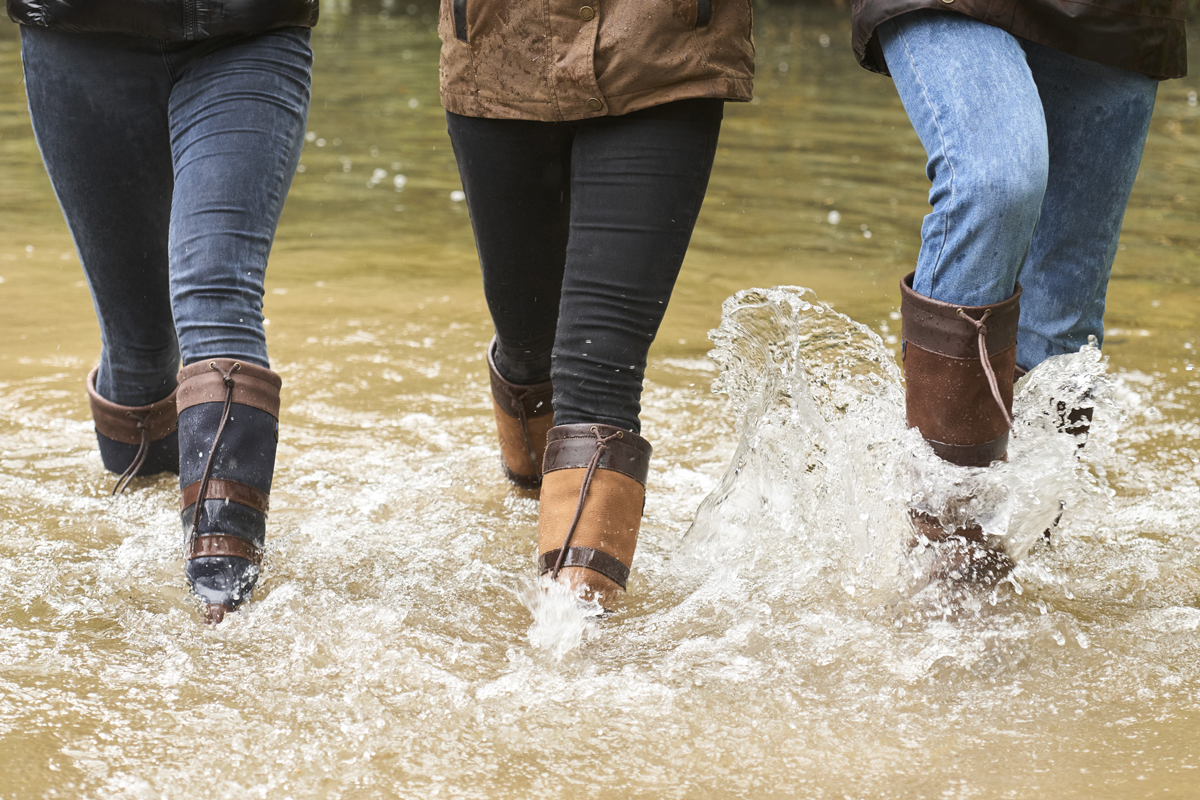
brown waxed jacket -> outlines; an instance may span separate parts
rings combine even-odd
[[[1159,80],[1186,75],[1185,0],[855,0],[852,9],[853,47],[860,64],[870,70],[889,74],[875,30],[883,22],[907,12],[920,9],[933,9],[966,15],[1005,30],[1014,35],[1073,56],[1133,71]]]
[[[439,31],[441,39],[441,99],[447,111],[466,116],[547,121],[561,121],[624,114],[672,101],[695,98],[751,100],[754,51],[751,36],[751,0],[441,0]]]

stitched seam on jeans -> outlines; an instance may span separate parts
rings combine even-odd
[[[895,24],[897,35],[904,44],[905,51],[909,58],[910,64],[921,88],[922,94],[926,100],[931,111],[931,117],[937,130],[946,163],[950,170],[950,177],[949,186],[950,200],[949,207],[953,208],[956,172],[947,150],[944,132],[936,113],[936,109],[929,96],[926,85],[916,64],[915,60],[900,26]],[[937,275],[937,269],[941,264],[948,236],[949,220],[949,211],[943,215],[943,225],[941,235],[941,242],[935,262],[935,268],[930,278],[930,297],[934,296],[933,278]]]

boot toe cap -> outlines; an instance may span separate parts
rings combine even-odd
[[[236,610],[244,601],[249,599],[260,573],[259,567],[246,559],[230,556],[209,556],[191,559],[186,564],[185,573],[194,593],[209,607],[216,605],[223,606],[230,611]]]

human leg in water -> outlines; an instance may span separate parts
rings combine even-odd
[[[652,446],[640,434],[640,400],[648,351],[664,315],[704,197],[716,149],[723,109],[721,100],[675,102],[617,118],[601,118],[580,126],[574,141],[571,160],[571,224],[552,372],[555,389],[555,426],[548,434],[539,517],[539,570],[611,610],[625,591],[639,533]]]
[[[554,423],[551,364],[565,264],[571,202],[569,181],[570,149],[574,126],[533,121],[479,119],[447,113],[447,123],[468,204],[479,255],[486,298],[496,334],[486,351],[502,469],[512,483],[529,491],[539,488],[547,432]]]
[[[1022,44],[1043,106],[1048,142],[1048,179],[1038,223],[1018,278],[1025,289],[1018,335],[1018,375],[1049,357],[1078,351],[1090,341],[1103,345],[1106,292],[1119,242],[1120,228],[1142,156],[1159,82],[1136,73],[1069,56],[1025,40]],[[1069,434],[1087,437],[1093,409],[1087,404],[1071,408],[1059,401],[1055,410],[1061,428]]]
[[[213,49],[183,44],[167,56],[178,79],[171,92],[169,110],[175,180],[171,217],[171,295],[183,362],[178,389],[180,452],[181,519],[185,534],[185,575],[213,624],[249,599],[259,575],[278,435],[280,377],[269,369],[262,312],[265,272],[276,225],[300,155],[310,94],[311,54],[308,29],[285,29],[257,36],[234,38]]]
[[[1004,31],[959,15],[914,11],[894,19],[879,29],[888,65],[907,112],[928,154],[931,212],[924,220],[917,269],[902,282],[903,360],[906,379],[906,412],[909,426],[917,428],[939,457],[959,466],[984,466],[1006,457],[1011,418],[1021,292],[1017,279],[1037,224],[1047,179],[1046,127],[1038,92],[1019,40]],[[977,524],[946,525],[934,516],[913,510],[914,542],[959,543],[942,566],[949,577],[988,581],[1005,575],[1012,565],[1000,541],[992,541]]]
[[[179,355],[169,293],[168,230],[173,179],[166,114],[169,80],[156,42],[109,35],[82,35],[21,26],[26,88],[36,140],[75,244],[91,292],[102,343],[99,365],[87,375],[86,388],[104,468],[121,475],[113,491],[122,491],[133,477],[179,471],[179,453],[174,391]]]
[[[1142,151],[1157,84],[1140,75],[1067,56],[966,18],[920,12],[897,17],[882,34],[888,61],[904,104],[929,154],[932,212],[926,219],[918,268],[904,295],[905,353],[909,418],[942,457],[967,466],[972,459],[943,452],[947,424],[972,445],[986,445],[998,426],[988,424],[982,374],[975,374],[976,394],[951,403],[939,402],[949,383],[919,347],[913,359],[914,338],[929,341],[928,314],[940,302],[991,333],[980,337],[979,367],[993,354],[1015,342],[1014,372],[1017,377],[1049,356],[1078,350],[1092,336],[1101,342],[1104,298],[1121,222]],[[990,370],[995,407],[1002,418],[1011,414],[1011,382],[1006,358]],[[1068,408],[1061,401],[1056,409],[1060,428],[1073,435],[1087,434],[1091,407]],[[913,517],[921,537],[979,539],[976,526],[946,532],[934,519]],[[1010,306],[1020,302],[1018,333],[1010,343]],[[951,329],[943,324],[935,332],[945,346]],[[984,569],[993,575],[1004,571],[1001,563]],[[994,447],[993,458],[1004,458],[1004,448]],[[944,352],[939,369],[953,363]]]
[[[640,434],[640,397],[647,353],[665,311],[706,189],[722,115],[722,101],[700,100],[673,103],[624,116],[569,123],[520,122],[448,116],[484,269],[485,289],[497,332],[496,364],[504,378],[517,382],[552,379],[555,426],[547,432],[541,486],[538,552],[541,571],[610,607],[624,591],[639,531],[651,446]]]

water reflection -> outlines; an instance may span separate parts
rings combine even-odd
[[[536,504],[501,481],[494,450],[482,347],[489,336],[466,212],[438,105],[431,4],[326,4],[316,38],[316,96],[303,160],[275,247],[266,302],[274,368],[285,378],[282,434],[263,589],[257,602],[214,632],[197,625],[180,573],[174,484],[150,478],[118,501],[108,499],[81,389],[97,347],[87,290],[28,130],[14,29],[0,29],[0,319],[9,335],[0,341],[0,776],[0,797],[498,797],[1001,797],[1194,794],[1200,721],[1200,498],[1195,354],[1200,113],[1188,98],[1196,79],[1165,84],[1116,265],[1104,366],[1093,353],[1033,373],[1017,404],[1029,427],[1013,441],[1007,525],[1028,546],[1058,498],[1069,504],[1050,544],[1031,546],[1012,581],[982,594],[951,598],[908,582],[901,507],[927,464],[901,421],[896,366],[886,358],[898,332],[896,283],[914,260],[925,195],[921,150],[887,81],[852,65],[844,14],[774,6],[758,11],[759,103],[728,109],[717,170],[678,292],[652,357],[645,428],[656,448],[643,537],[626,610],[602,623],[532,591]],[[1093,436],[1081,455],[1037,424],[1039,409],[1075,377],[1104,388]],[[748,287],[789,284],[816,289],[741,294],[720,317],[720,301]],[[733,402],[708,391],[715,378]]]

